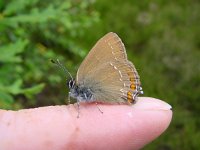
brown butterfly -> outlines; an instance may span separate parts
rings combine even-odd
[[[79,68],[75,79],[71,79],[68,84],[70,91],[68,96],[77,99],[78,109],[79,107],[79,102],[94,102],[112,103],[110,104],[118,103],[133,104],[136,100],[138,95],[143,93],[140,81],[140,78],[136,69],[132,62],[127,59],[126,51],[124,45],[121,40],[116,33],[110,32],[101,38],[95,45],[91,50],[82,63]]]

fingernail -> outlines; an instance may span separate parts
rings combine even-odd
[[[165,102],[158,99],[147,97],[138,97],[138,99],[135,105],[133,105],[134,110],[135,109],[150,110],[172,110],[172,106]]]

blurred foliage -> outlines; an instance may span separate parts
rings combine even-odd
[[[1,108],[13,109],[17,109],[25,107],[32,107],[51,104],[63,103],[63,101],[59,102],[57,96],[60,92],[58,91],[65,87],[56,85],[62,81],[62,79],[60,75],[55,72],[54,66],[50,63],[49,59],[54,58],[58,58],[66,61],[68,69],[72,69],[72,65],[84,57],[87,51],[81,50],[83,46],[81,38],[86,34],[85,29],[91,27],[94,23],[98,21],[98,13],[90,7],[92,1],[74,1],[70,0],[66,1],[59,0],[55,1],[51,0],[47,1],[31,0],[11,0],[9,1],[1,1],[0,6],[0,70],[0,104]]]
[[[200,107],[199,98],[200,100],[200,69],[199,65],[200,51],[200,3],[196,0],[189,1],[185,0],[171,1],[173,0],[165,1],[159,0],[153,1],[134,1],[130,0],[124,1],[117,0],[113,1],[101,0],[97,1],[59,0],[55,1],[51,0],[47,1],[31,0],[12,0],[8,1],[0,1],[0,90],[0,108],[14,109],[57,104],[64,104],[64,100],[67,96],[65,77],[49,61],[50,58],[59,58],[74,76],[81,61],[96,41],[102,36],[108,32],[112,31],[118,33],[124,42],[128,53],[129,59],[133,61],[140,75],[144,91],[146,96],[156,97],[165,100],[173,106],[174,112],[173,121],[166,133],[158,139],[144,149],[159,149],[163,150],[180,149],[199,149],[200,132],[199,131],[200,121],[199,117]]]

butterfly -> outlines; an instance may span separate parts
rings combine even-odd
[[[139,75],[132,62],[128,60],[124,44],[116,33],[111,32],[108,33],[99,40],[97,42],[88,54],[81,64],[79,68],[75,79],[70,75],[72,79],[68,82],[69,92],[69,96],[77,100],[78,110],[79,112],[79,106],[80,102],[92,102],[99,103],[122,104],[132,104],[136,101],[139,94],[143,94]],[[57,64],[60,64],[58,60],[57,59]]]

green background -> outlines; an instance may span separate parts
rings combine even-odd
[[[200,101],[200,67],[199,63],[200,57],[200,4],[198,0],[156,0],[152,2],[145,0],[141,1],[131,0],[122,1],[118,0],[92,0],[88,1],[84,0],[50,0],[46,1],[34,0],[0,0],[0,108],[16,110],[18,109],[60,104],[65,104],[66,98],[68,94],[68,90],[66,86],[66,76],[50,62],[50,58],[59,58],[62,63],[66,66],[71,73],[75,76],[79,65],[96,41],[108,32],[112,31],[117,33],[122,39],[126,47],[129,59],[134,63],[140,75],[145,96],[155,97],[164,100],[172,105],[174,113],[172,123],[166,132],[159,138],[143,149],[157,149],[161,150],[182,149],[184,150],[200,148]]]

